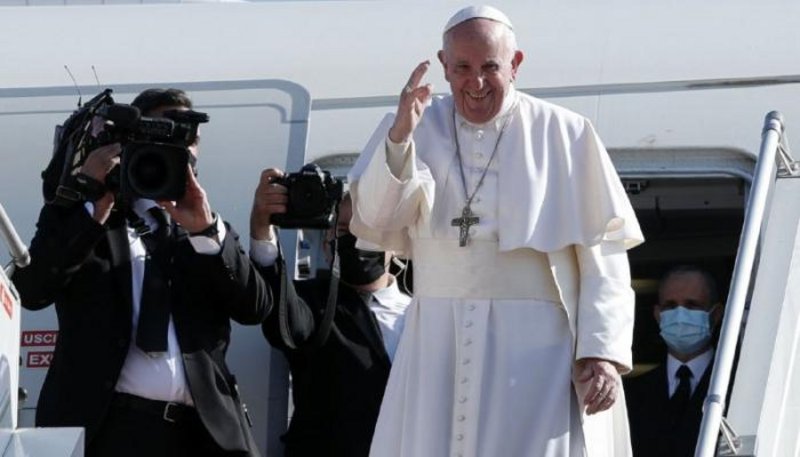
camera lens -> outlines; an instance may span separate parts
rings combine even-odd
[[[159,143],[132,143],[123,149],[122,162],[123,192],[135,197],[141,197],[156,200],[176,200],[184,195],[186,183],[186,173],[190,152],[184,147]]]
[[[135,184],[140,193],[156,193],[167,184],[169,175],[169,164],[165,159],[164,155],[155,150],[142,150],[132,159],[128,169],[130,181]]]

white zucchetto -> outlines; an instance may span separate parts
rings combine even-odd
[[[513,27],[508,17],[503,12],[493,7],[484,5],[482,6],[471,6],[461,9],[450,18],[445,27],[443,32],[445,33],[457,25],[472,19],[480,18],[492,20],[506,25],[508,28],[513,30]]]

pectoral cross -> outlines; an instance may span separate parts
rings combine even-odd
[[[469,230],[471,226],[479,223],[480,218],[476,216],[472,213],[471,209],[468,205],[463,208],[461,217],[452,219],[451,226],[457,226],[460,228],[459,237],[459,246],[462,247],[466,246],[469,240]]]

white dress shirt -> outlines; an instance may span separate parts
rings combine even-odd
[[[686,365],[690,369],[692,376],[690,379],[691,392],[693,394],[708,366],[712,361],[714,356],[714,352],[713,348],[709,348],[708,350],[689,361],[685,363],[680,361],[670,354],[668,354],[667,361],[667,370],[669,394],[670,398],[674,394],[680,381],[677,375],[677,371],[682,365]]]
[[[385,348],[390,359],[393,363],[395,353],[403,330],[406,310],[411,301],[410,297],[399,290],[396,278],[390,276],[390,284],[386,287],[373,292],[369,305],[370,309],[374,314],[381,330],[382,335]]]
[[[116,392],[122,392],[149,399],[194,405],[186,379],[184,367],[172,317],[170,316],[168,328],[167,351],[156,355],[145,353],[136,344],[136,339],[144,274],[146,250],[139,234],[129,226],[127,230],[131,261],[132,301],[133,306],[131,342],[115,388]],[[221,249],[221,243],[226,234],[224,223],[218,218],[217,224],[219,241],[205,236],[193,236],[188,239],[197,253],[212,255],[217,254]],[[133,203],[133,210],[154,231],[159,223],[146,211],[157,205],[153,200],[138,199]],[[86,203],[85,208],[93,215],[93,203]]]

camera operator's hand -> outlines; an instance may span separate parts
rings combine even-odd
[[[201,232],[210,226],[214,221],[214,217],[209,204],[205,190],[201,187],[194,174],[190,165],[186,165],[187,181],[186,191],[183,197],[175,202],[169,201],[160,201],[158,202],[170,215],[174,220],[190,233],[196,233]]]
[[[119,165],[120,161],[121,146],[118,142],[102,146],[90,152],[87,158],[81,167],[80,172],[104,184],[107,175],[115,166]]]
[[[98,148],[90,152],[87,158],[81,167],[80,172],[98,182],[98,185],[104,185],[108,173],[115,167],[119,165],[120,161],[121,145],[118,143],[113,143]],[[112,192],[106,191],[103,196],[97,199],[93,202],[94,206],[93,215],[94,220],[103,225],[108,218],[114,205],[115,200]]]
[[[107,191],[102,197],[94,201],[93,219],[100,224],[104,224],[110,215],[115,201],[114,192]]]
[[[250,236],[255,240],[266,240],[272,238],[272,226],[270,221],[272,214],[279,213],[286,213],[288,200],[288,189],[284,186],[275,182],[277,178],[282,178],[285,174],[282,170],[271,168],[261,172],[259,183],[255,192],[250,221]]]

